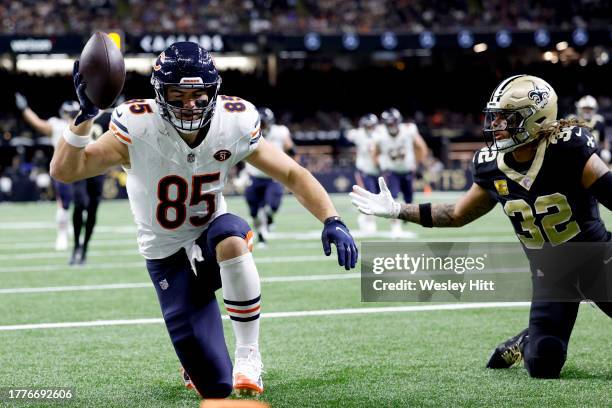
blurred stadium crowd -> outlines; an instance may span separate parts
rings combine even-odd
[[[531,29],[545,26],[563,28],[581,26],[606,26],[612,7],[608,0],[546,0],[542,1],[524,0],[426,0],[250,0],[53,0],[44,2],[33,0],[1,0],[0,5],[0,20],[4,34],[38,34],[43,35],[75,33],[88,33],[96,29],[118,29],[135,34],[146,32],[189,33],[249,33],[274,32],[283,34],[308,32],[331,33],[354,31],[361,33],[380,32],[389,29],[399,32],[419,32],[424,29],[437,30],[451,30],[464,27],[520,29]]]
[[[612,84],[609,80],[609,50],[606,46],[572,47],[559,45],[550,51],[536,47],[493,48],[483,54],[471,49],[415,50],[393,53],[315,54],[293,57],[275,56],[274,81],[270,81],[269,55],[259,55],[255,71],[224,70],[222,93],[243,97],[257,105],[271,107],[279,123],[289,126],[302,161],[311,171],[353,170],[353,148],[344,135],[367,113],[379,114],[390,107],[397,107],[407,120],[415,123],[433,153],[431,162],[436,168],[467,169],[474,145],[481,143],[482,111],[490,90],[504,77],[518,73],[530,73],[549,80],[559,95],[559,112],[563,116],[575,113],[575,101],[587,94],[595,95],[599,103],[599,113],[612,123]],[[417,33],[426,28],[440,34],[467,27],[473,30],[526,29],[571,30],[576,27],[610,27],[612,2],[603,0],[486,1],[482,0],[428,1],[396,0],[210,0],[206,1],[176,0],[52,0],[44,2],[30,0],[14,1],[0,0],[0,24],[4,35],[48,35],[79,34],[86,37],[95,29],[119,29],[134,35],[148,32],[246,34],[261,33],[302,34],[312,31],[324,34],[347,32],[378,33],[391,28],[397,33]],[[43,119],[58,115],[60,103],[74,99],[70,75],[41,76],[0,68],[1,95],[0,102],[0,200],[7,199],[6,179],[13,179],[13,198],[16,187],[24,189],[19,195],[31,199],[53,197],[47,171],[53,149],[50,140],[25,123],[14,101],[14,92],[27,96],[33,110]],[[130,71],[123,90],[127,99],[154,97],[148,75]]]

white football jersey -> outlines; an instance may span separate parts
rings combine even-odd
[[[384,125],[379,126],[374,138],[379,150],[379,164],[382,171],[390,171],[403,173],[416,170],[416,160],[414,150],[414,139],[416,134],[418,134],[418,130],[415,124],[400,124],[398,134],[392,136]]]
[[[52,144],[55,148],[63,134],[64,131],[69,124],[68,121],[58,117],[52,117],[48,119],[48,123],[51,125],[52,131],[51,138]]]
[[[127,101],[113,111],[109,128],[120,141],[128,146],[131,165],[127,169],[127,188],[131,209],[137,225],[139,251],[146,259],[159,259],[172,255],[182,247],[188,247],[198,238],[213,219],[226,212],[226,205],[222,193],[230,168],[250,154],[257,146],[261,133],[258,113],[252,104],[241,98],[217,96],[217,103],[207,135],[200,145],[194,148],[189,147],[170,123],[162,118],[155,100],[151,99]]]
[[[271,143],[283,152],[286,140],[290,138],[290,131],[286,126],[273,124],[269,129],[263,131],[262,135],[266,140],[266,141]],[[264,178],[269,178],[271,177],[260,170],[253,166],[248,163],[247,162],[245,167],[248,174],[253,177]]]
[[[375,147],[374,136],[379,128],[376,128],[370,132],[364,128],[359,128],[347,130],[346,139],[356,145],[357,150],[356,155],[356,168],[366,174],[374,176],[379,174],[378,168],[372,158],[372,153]]]

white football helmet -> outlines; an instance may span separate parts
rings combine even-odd
[[[486,143],[490,150],[505,151],[512,151],[518,147],[529,143],[537,139],[541,130],[546,129],[557,121],[557,95],[553,88],[547,82],[540,78],[528,75],[516,75],[502,81],[494,90],[484,110],[485,120],[483,132]],[[494,132],[505,130],[510,133],[510,138],[497,139]]]
[[[578,117],[586,121],[590,121],[592,117],[596,114],[598,109],[598,105],[597,101],[594,97],[590,95],[586,95],[579,99],[575,104]]]

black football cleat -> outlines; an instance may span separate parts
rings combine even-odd
[[[74,265],[81,264],[81,260],[83,255],[83,251],[81,246],[76,246],[73,251],[69,261],[69,265],[73,266]]]
[[[525,329],[515,336],[498,345],[491,355],[485,368],[496,369],[506,369],[521,361],[523,353],[524,344],[528,338],[528,329]]]

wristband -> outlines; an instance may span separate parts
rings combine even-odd
[[[76,134],[71,131],[68,125],[63,132],[62,137],[64,138],[65,142],[76,148],[83,148],[87,146],[92,140],[90,136],[81,136]]]
[[[433,227],[433,223],[431,207],[431,203],[427,203],[423,204],[419,204],[419,212],[420,224],[424,227],[431,228]]]
[[[340,222],[343,225],[345,225],[342,219],[338,216],[331,216],[324,220],[324,225],[328,225],[328,224],[333,222],[336,221]]]

